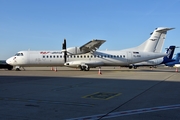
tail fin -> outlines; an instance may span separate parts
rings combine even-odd
[[[163,58],[163,62],[161,63],[165,63],[175,61],[172,59],[174,52],[174,51],[176,47],[177,46],[171,46],[167,49],[166,53],[169,54]]]
[[[169,55],[166,56],[164,56],[170,59],[172,59],[176,46],[170,46],[167,50],[167,52],[165,52]]]
[[[165,38],[166,38],[166,34],[168,30],[174,29],[175,28],[171,28],[159,27],[160,28],[156,28],[151,34],[150,38],[140,45],[137,47],[133,49],[135,49],[140,51],[149,52],[161,52],[164,42]]]

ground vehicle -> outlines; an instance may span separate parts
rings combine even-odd
[[[6,63],[6,60],[0,60],[0,69],[5,69],[12,70],[13,68],[14,67]]]

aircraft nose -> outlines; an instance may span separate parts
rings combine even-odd
[[[7,58],[6,63],[12,65],[12,57],[8,59]]]

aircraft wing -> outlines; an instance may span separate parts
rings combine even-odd
[[[96,40],[92,40],[85,44],[80,47],[80,50],[86,52],[96,51],[106,40],[102,40],[94,39]]]

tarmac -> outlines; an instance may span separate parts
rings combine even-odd
[[[25,68],[25,70],[19,71],[11,70],[13,71],[4,70],[0,70],[0,119],[3,120],[104,120],[119,120],[123,119],[134,120],[171,120],[169,119],[180,120],[180,73],[174,68],[159,67],[151,69],[147,67],[141,67],[137,69],[132,69],[116,67],[103,67],[100,74],[98,67],[90,70],[91,71],[82,71],[73,68],[59,67],[58,66],[57,71],[51,71],[50,67],[35,67],[31,68]]]

